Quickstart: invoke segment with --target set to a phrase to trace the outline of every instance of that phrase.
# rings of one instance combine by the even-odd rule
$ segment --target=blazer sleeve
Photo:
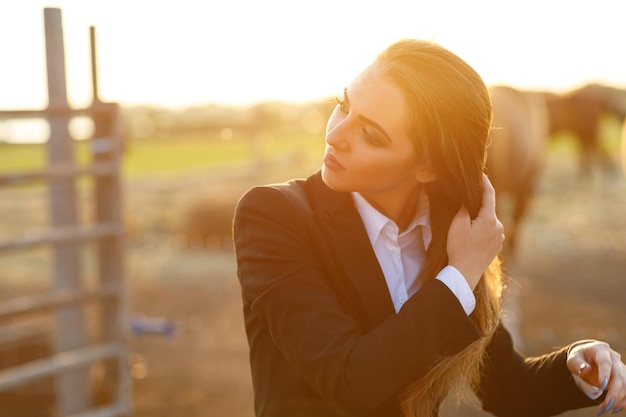
[[[262,329],[247,329],[249,333],[259,331],[268,332],[274,345],[286,359],[293,370],[340,413],[368,414],[412,381],[422,376],[441,358],[457,353],[479,337],[475,327],[456,298],[445,285],[436,280],[427,284],[406,303],[398,314],[392,315],[373,328],[366,328],[342,306],[332,285],[329,269],[323,264],[321,253],[328,250],[315,232],[316,224],[278,187],[258,187],[250,190],[241,199],[236,210],[233,229],[239,279],[241,284],[244,306]]]
[[[537,357],[525,357],[514,349],[511,337],[504,327],[500,326],[496,332],[487,351],[484,376],[477,394],[482,400],[484,409],[499,417],[552,416],[557,415],[569,410],[593,406],[600,403],[603,399],[595,400],[590,399],[579,389],[566,365],[567,355],[571,345]]]

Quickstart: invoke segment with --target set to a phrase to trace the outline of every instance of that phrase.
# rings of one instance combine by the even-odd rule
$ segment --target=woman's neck
[[[401,196],[378,193],[368,193],[362,192],[361,194],[373,207],[396,223],[400,231],[405,230],[409,225],[415,216],[422,187],[419,185],[410,190],[408,193],[404,193]]]

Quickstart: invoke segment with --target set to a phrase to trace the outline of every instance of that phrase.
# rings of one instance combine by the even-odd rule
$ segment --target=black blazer
[[[253,188],[242,197],[235,212],[234,235],[238,273],[242,291],[245,325],[249,346],[256,415],[260,417],[401,416],[398,395],[409,383],[424,375],[439,358],[456,353],[478,338],[477,330],[455,297],[445,285],[436,280],[425,285],[395,313],[385,281],[361,220],[349,193],[336,192],[325,186],[318,171],[308,179]],[[525,358],[515,351],[509,333],[501,325],[490,345],[484,378],[477,393],[485,409],[499,416],[546,416],[595,404],[578,389],[565,365],[567,347],[540,358]]]

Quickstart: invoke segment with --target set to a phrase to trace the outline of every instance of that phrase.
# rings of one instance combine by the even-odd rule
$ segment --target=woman
[[[603,342],[582,341],[538,358],[525,358],[515,351],[509,334],[499,321],[502,274],[497,257],[504,239],[501,224],[495,214],[494,190],[483,173],[492,115],[488,92],[481,78],[463,60],[434,43],[405,39],[390,46],[346,88],[327,124],[325,156],[321,170],[304,180],[253,188],[242,197],[235,213],[234,238],[250,352],[256,416],[435,416],[444,397],[467,386],[476,393],[485,409],[498,416],[546,416],[599,403],[600,411],[619,410],[626,405],[626,370],[617,353]]]

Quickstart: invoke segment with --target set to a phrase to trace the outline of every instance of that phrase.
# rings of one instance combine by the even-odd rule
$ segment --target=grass
[[[228,140],[212,137],[196,135],[181,137],[158,137],[131,141],[127,145],[122,159],[124,175],[132,177],[161,173],[176,173],[199,168],[207,168],[235,164],[243,164],[255,157],[268,158],[281,154],[302,153],[306,154],[317,153],[321,156],[324,141],[322,136],[302,133],[275,132],[266,136],[254,147],[249,138],[236,136]],[[20,144],[0,143],[0,173],[44,169],[46,162],[46,144]],[[89,141],[76,141],[74,150],[76,160],[82,164],[87,164],[90,159]]]
[[[123,161],[124,172],[129,176],[149,174],[157,172],[163,173],[176,172],[222,164],[244,162],[249,158],[250,147],[245,140],[203,140],[199,138],[192,138],[180,139],[167,138],[152,140],[142,140],[131,143],[126,150]]]
[[[35,169],[39,169],[44,166],[46,158],[46,150],[44,145],[38,144],[16,144],[0,143],[0,172],[21,171]]]
[[[312,134],[284,129],[264,133],[258,143],[253,144],[250,137],[236,135],[228,140],[221,139],[217,134],[213,136],[200,134],[174,137],[156,137],[129,141],[122,160],[124,175],[128,177],[143,176],[158,173],[177,173],[202,168],[208,168],[236,164],[240,165],[259,157],[268,160],[282,157],[321,158],[324,142],[322,133]],[[0,142],[0,173],[44,169],[46,161],[46,144],[12,144]],[[602,145],[613,154],[619,146],[619,138],[621,126],[612,120],[605,120],[601,126]],[[549,141],[548,151],[553,152],[576,152],[576,140],[570,133],[562,133]],[[75,149],[76,159],[82,164],[87,164],[90,159],[89,141],[77,141]]]

